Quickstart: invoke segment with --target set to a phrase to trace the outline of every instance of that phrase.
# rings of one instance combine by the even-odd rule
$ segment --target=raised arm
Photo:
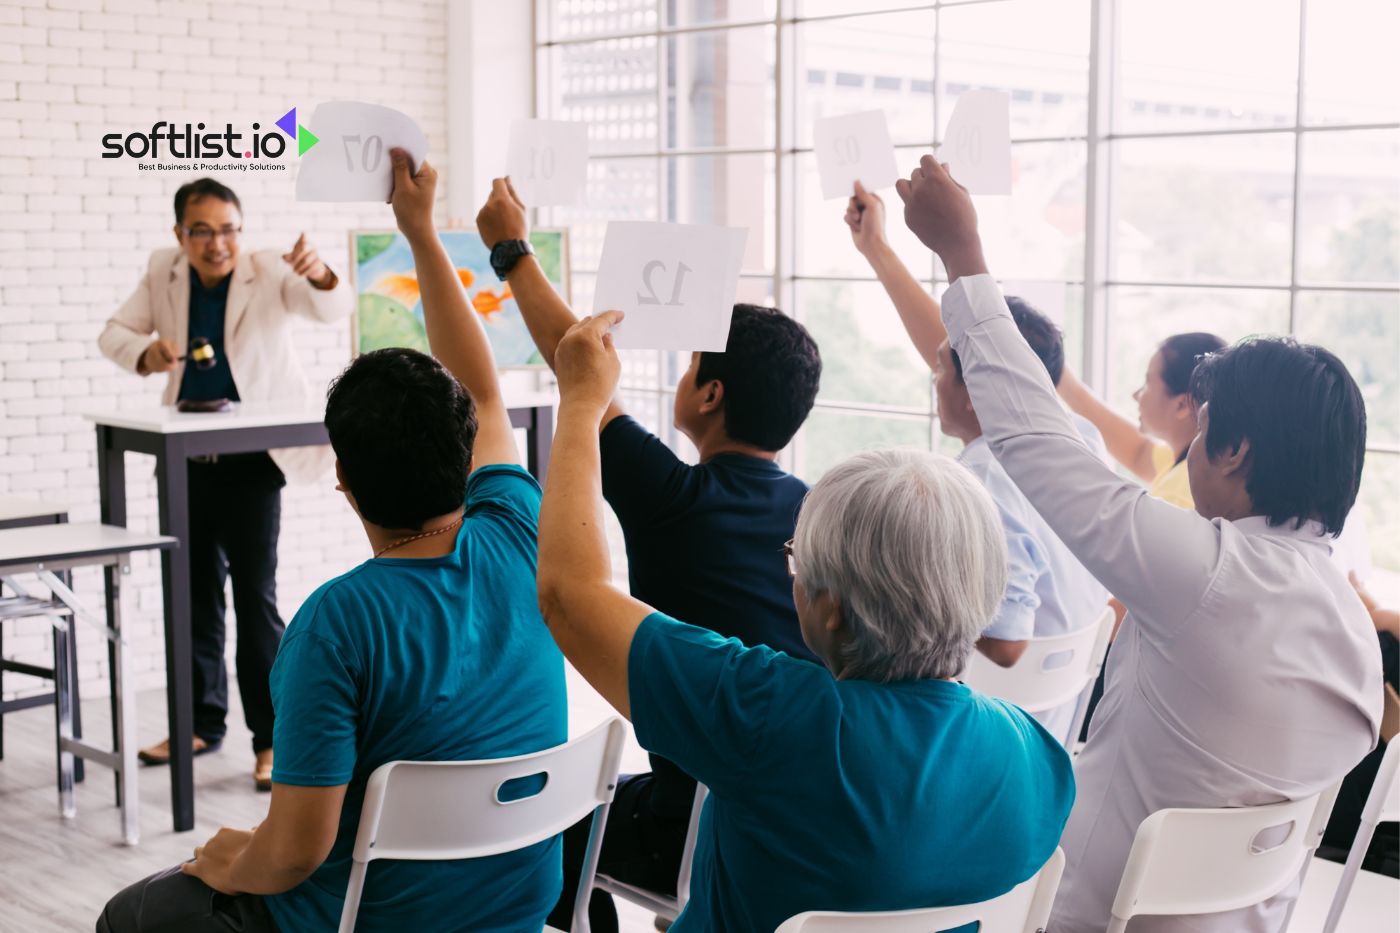
[[[1056,389],[1069,408],[1095,425],[1102,436],[1108,452],[1122,465],[1144,482],[1150,482],[1154,477],[1153,454],[1154,442],[1127,418],[1112,409],[1097,397],[1067,366]]]
[[[432,213],[437,174],[426,161],[413,174],[408,155],[398,148],[392,152],[394,184],[391,201],[398,225],[410,245],[416,269],[429,344],[433,354],[469,392],[476,405],[478,428],[473,451],[472,470],[491,464],[520,462],[488,337],[478,316],[469,306],[458,275],[435,230]]]
[[[541,613],[563,654],[594,688],[623,715],[629,717],[628,660],[634,634],[653,609],[612,585],[612,574],[604,523],[605,506],[601,488],[599,437],[600,423],[613,395],[621,368],[608,331],[622,316],[620,312],[608,312],[596,318],[587,318],[573,327],[558,345],[558,372],[561,398],[557,426],[540,514],[537,582]]]
[[[556,349],[565,334],[577,321],[575,314],[554,288],[532,254],[519,260],[507,274],[506,280],[534,343],[547,364],[554,370]],[[488,200],[476,216],[478,232],[487,248],[492,250],[498,242],[510,240],[528,240],[529,228],[525,206],[514,190],[508,178],[494,178]],[[624,411],[615,399],[610,401],[601,423],[602,427]]]
[[[882,198],[865,190],[860,182],[856,181],[853,195],[849,201],[844,219],[851,231],[854,245],[869,263],[895,306],[901,320],[917,351],[931,369],[935,367],[939,347],[947,335],[942,319],[939,303],[909,271],[890,246],[885,235],[886,213]]]
[[[932,157],[926,155],[909,178],[896,186],[905,203],[905,219],[916,235],[942,258],[952,283],[943,303],[945,324],[962,361],[964,377],[980,423],[996,457],[1039,513],[1092,574],[1129,607],[1149,637],[1170,631],[1192,612],[1211,581],[1219,553],[1219,530],[1205,518],[1148,496],[1140,486],[1117,475],[1084,445],[1058,400],[1046,370],[1018,332],[999,289],[987,273],[971,198]]]

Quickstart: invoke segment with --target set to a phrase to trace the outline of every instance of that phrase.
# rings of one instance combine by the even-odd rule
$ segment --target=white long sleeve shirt
[[[1083,446],[1062,409],[1044,368],[1019,335],[993,278],[981,275],[959,278],[944,295],[942,313],[985,435],[996,457],[1036,509],[1089,571],[1127,606],[1128,614],[1109,656],[1106,691],[1076,768],[1077,798],[1062,840],[1068,863],[1049,927],[1052,933],[1103,931],[1134,835],[1143,818],[1164,807],[1241,807],[1309,796],[1335,784],[1376,744],[1381,708],[1381,663],[1373,628],[1361,603],[1330,559],[1330,547],[1318,523],[1269,527],[1264,517],[1214,521],[1150,497],[1141,486],[1116,475]],[[1134,933],[1274,933],[1281,928],[1297,886],[1257,907],[1207,916],[1137,918],[1128,927]]]

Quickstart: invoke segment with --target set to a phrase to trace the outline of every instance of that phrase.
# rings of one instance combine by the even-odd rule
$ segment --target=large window
[[[1254,333],[1288,333],[1326,344],[1345,359],[1366,395],[1371,425],[1362,505],[1378,565],[1400,572],[1400,64],[1387,45],[1400,28],[1397,6],[1354,0],[1178,0],[976,0],[923,4],[853,0],[538,0],[537,57],[540,116],[589,122],[592,154],[586,207],[544,211],[541,221],[572,227],[575,301],[588,309],[604,228],[612,218],[725,223],[750,228],[740,299],[776,304],[808,325],[822,345],[826,368],[818,409],[785,456],[788,466],[809,480],[857,449],[892,444],[949,449],[938,433],[928,373],[841,223],[844,202],[821,200],[811,142],[811,121],[823,115],[875,108],[886,110],[902,167],[929,150],[963,90],[1002,89],[1011,96],[1014,197],[978,199],[990,265],[1005,283],[1061,317],[1070,361],[1124,411],[1158,340],[1180,330],[1209,329],[1230,340]],[[671,353],[626,353],[624,389],[637,414],[684,450],[670,423],[670,392],[687,361]],[[895,209],[888,233],[904,259],[936,294],[944,287],[943,269],[903,227]]]

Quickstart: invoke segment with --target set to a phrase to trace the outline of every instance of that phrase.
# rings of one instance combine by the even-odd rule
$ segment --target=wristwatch
[[[527,240],[515,240],[502,240],[493,247],[490,254],[490,265],[501,281],[505,281],[508,274],[522,257],[534,254],[534,250]]]

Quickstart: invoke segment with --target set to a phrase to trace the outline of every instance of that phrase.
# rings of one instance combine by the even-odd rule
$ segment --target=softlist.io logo
[[[258,160],[277,160],[286,153],[288,137],[296,141],[298,157],[303,155],[320,141],[311,131],[297,122],[294,106],[273,123],[276,128],[264,131],[260,123],[254,122],[246,144],[244,132],[236,131],[232,123],[225,123],[222,130],[212,129],[203,122],[179,125],[157,120],[148,131],[108,133],[102,137],[102,159],[135,158],[139,170],[285,170],[285,164]],[[202,160],[234,160],[238,161],[209,162]]]

